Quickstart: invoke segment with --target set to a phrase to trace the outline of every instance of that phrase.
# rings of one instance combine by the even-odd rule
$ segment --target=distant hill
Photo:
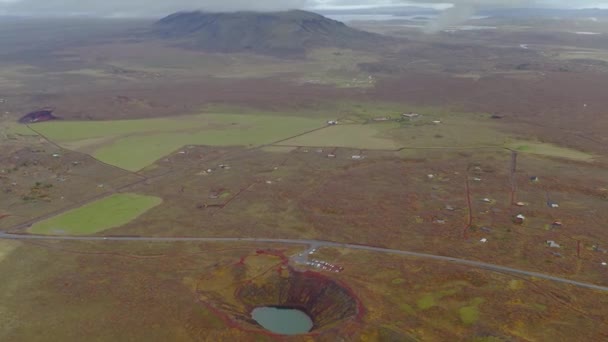
[[[510,8],[504,9],[481,10],[478,14],[480,15],[501,18],[533,18],[537,17],[542,18],[599,18],[597,17],[605,18],[608,14],[608,10],[592,8],[584,9],[558,9],[536,8]]]
[[[367,49],[378,45],[387,38],[374,34],[353,29],[338,21],[332,20],[318,14],[297,10],[292,11],[269,13],[246,12],[224,13],[182,12],[173,14],[155,23],[152,33],[161,38],[174,40],[183,46],[187,47],[219,52],[250,52],[262,54],[284,56],[302,56],[309,48],[328,47],[334,47],[358,49]]]

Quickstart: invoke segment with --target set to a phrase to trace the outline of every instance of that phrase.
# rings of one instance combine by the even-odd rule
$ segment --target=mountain
[[[385,37],[351,28],[341,22],[329,19],[318,14],[299,10],[292,11],[267,13],[249,12],[219,13],[191,12],[181,12],[170,15],[154,24],[153,33],[159,37],[176,41],[181,46],[217,52],[250,52],[262,54],[282,56],[303,56],[309,48],[334,47],[357,49],[365,49],[378,46]]]

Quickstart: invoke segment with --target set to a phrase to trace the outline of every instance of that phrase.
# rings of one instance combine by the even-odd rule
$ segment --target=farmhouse
[[[406,113],[402,114],[402,117],[411,119],[415,118],[420,117],[420,114],[416,113]]]

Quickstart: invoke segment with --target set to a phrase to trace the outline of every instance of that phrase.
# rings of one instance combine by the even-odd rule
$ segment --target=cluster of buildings
[[[344,268],[327,262],[313,259],[314,260],[308,261],[305,264],[312,267],[319,269],[326,270],[326,271],[338,273],[344,270]]]

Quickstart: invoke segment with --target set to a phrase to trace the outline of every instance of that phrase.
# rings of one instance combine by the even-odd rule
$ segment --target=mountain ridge
[[[302,56],[310,48],[335,47],[357,49],[367,49],[378,44],[382,40],[387,38],[375,34],[354,29],[341,22],[327,18],[319,14],[300,10],[279,12],[254,12],[208,13],[199,11],[189,12],[177,12],[166,17],[155,23],[153,27],[154,34],[162,39],[175,40],[182,46],[216,52],[234,53],[243,52],[251,52],[261,54],[287,56]]]

